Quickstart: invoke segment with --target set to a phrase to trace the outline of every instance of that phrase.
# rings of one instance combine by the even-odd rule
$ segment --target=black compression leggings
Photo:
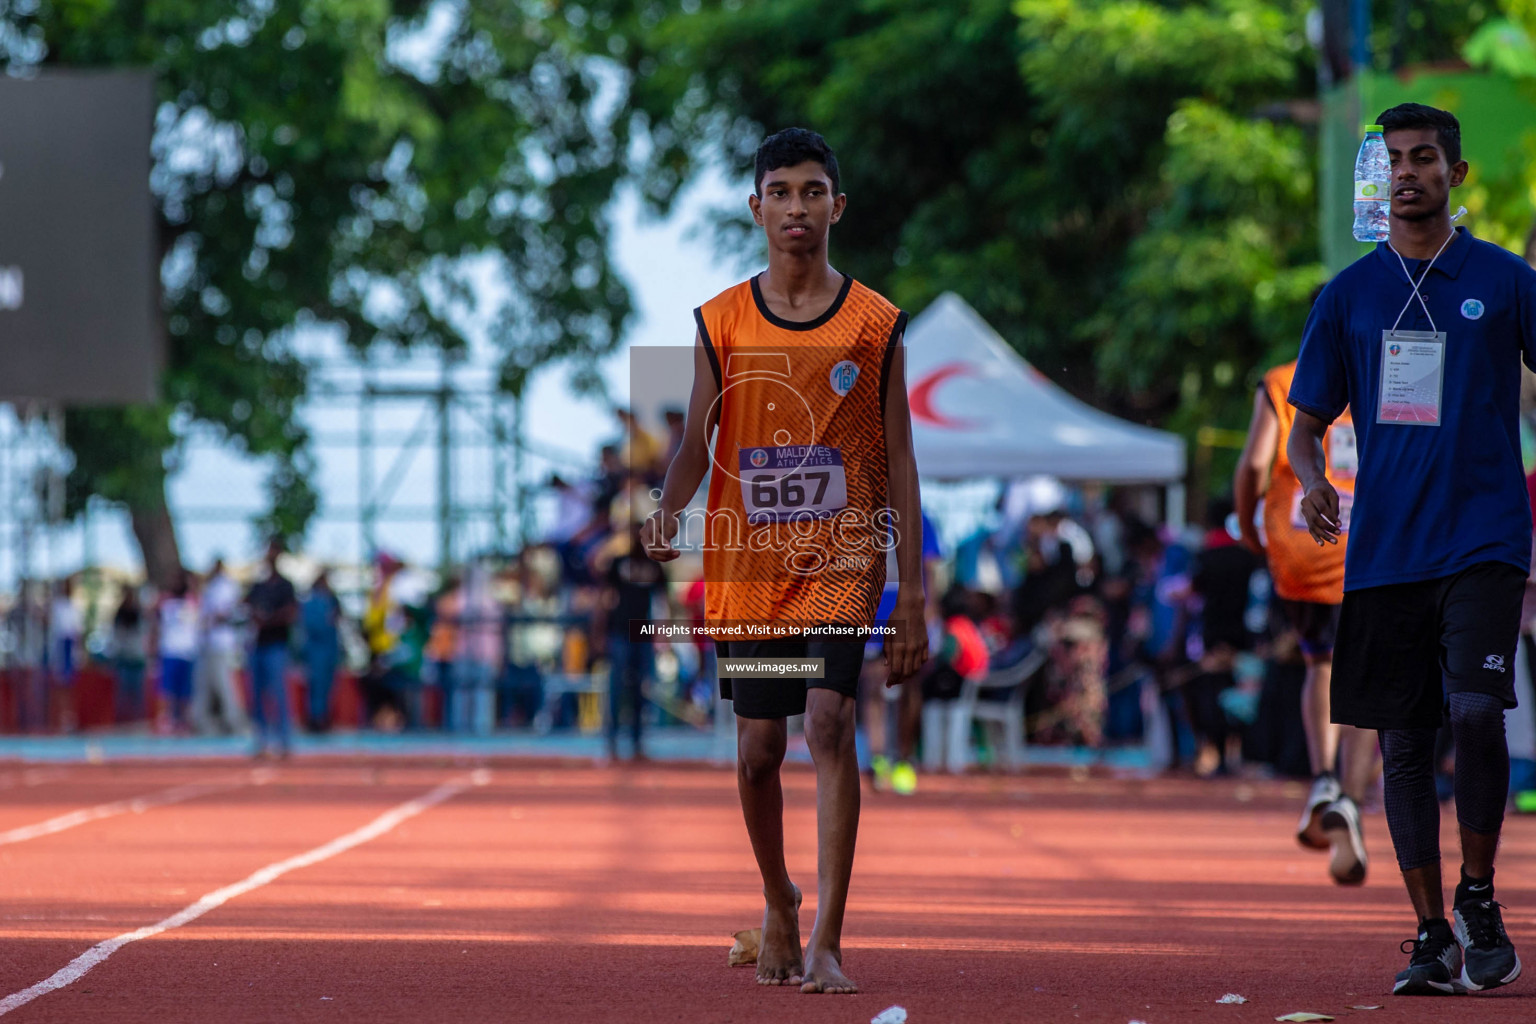
[[[1504,729],[1504,705],[1498,698],[1478,693],[1452,693],[1449,698],[1451,729],[1456,752],[1455,794],[1459,824],[1480,834],[1496,834],[1501,830],[1508,794],[1510,763]],[[1386,814],[1400,868],[1405,872],[1439,862],[1439,807],[1434,784],[1436,728],[1380,730]]]

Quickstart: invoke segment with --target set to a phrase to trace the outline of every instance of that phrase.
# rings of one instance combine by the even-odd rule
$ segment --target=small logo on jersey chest
[[[839,396],[846,396],[853,388],[859,375],[859,366],[851,360],[843,360],[834,365],[829,376],[829,383],[832,390]]]
[[[1486,657],[1482,667],[1486,670],[1491,670],[1501,672],[1505,672],[1505,660],[1503,656],[1490,654]]]
[[[768,463],[769,459],[768,453],[762,449],[757,449],[752,452],[749,458],[751,463],[754,468],[762,468]]]
[[[1474,298],[1468,298],[1461,305],[1461,312],[1464,317],[1468,319],[1475,320],[1481,318],[1485,311],[1485,306],[1482,301]]]

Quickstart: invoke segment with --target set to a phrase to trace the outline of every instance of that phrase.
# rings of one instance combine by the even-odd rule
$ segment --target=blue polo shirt
[[[1519,432],[1520,360],[1536,369],[1536,272],[1518,257],[1459,228],[1420,286],[1437,328],[1447,334],[1439,427],[1376,422],[1379,402],[1383,330],[1389,329],[1413,291],[1396,256],[1384,242],[1339,274],[1321,293],[1307,321],[1289,402],[1329,423],[1348,406],[1353,410],[1359,459],[1346,562],[1345,590],[1443,578],[1485,561],[1503,562],[1529,572],[1533,520],[1524,480]],[[1398,329],[1430,331],[1423,307],[1414,299]],[[1427,261],[1406,260],[1407,270],[1417,279]]]

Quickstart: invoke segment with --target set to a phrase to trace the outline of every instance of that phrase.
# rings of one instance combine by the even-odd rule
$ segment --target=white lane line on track
[[[450,780],[425,793],[386,812],[362,827],[306,852],[261,868],[243,880],[208,893],[195,902],[159,922],[104,941],[92,947],[48,978],[0,1000],[0,1016],[13,1011],[48,993],[72,984],[126,945],[187,924],[233,899],[263,886],[292,871],[322,862],[387,833],[405,821],[475,785],[484,785],[489,779],[489,774],[478,771],[470,775]]]
[[[67,830],[90,822],[121,815],[142,813],[151,809],[234,789],[250,784],[263,784],[272,777],[269,769],[257,769],[244,776],[220,782],[180,785],[141,796],[107,803],[71,812],[31,825],[14,828],[0,833],[0,845],[14,844]]]
[[[0,773],[0,789],[8,789],[20,786],[31,787],[55,781],[67,777],[69,773],[67,769],[53,768],[32,768],[22,771],[12,771]]]

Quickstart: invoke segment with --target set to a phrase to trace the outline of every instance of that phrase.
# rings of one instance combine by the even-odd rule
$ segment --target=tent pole
[[[1167,485],[1166,494],[1166,516],[1168,525],[1175,530],[1182,530],[1186,524],[1186,489],[1183,482],[1174,482]]]

